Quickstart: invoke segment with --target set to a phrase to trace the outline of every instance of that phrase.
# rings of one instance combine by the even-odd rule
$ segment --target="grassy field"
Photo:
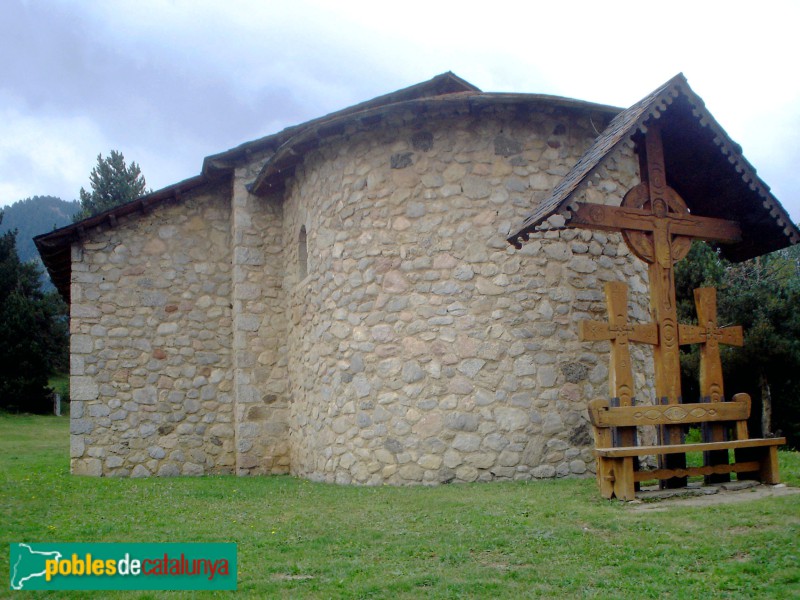
[[[242,478],[218,477],[131,480],[76,477],[68,473],[68,423],[66,418],[0,415],[0,531],[7,542],[238,542],[240,596],[259,598],[523,598],[800,598],[800,495],[704,507],[672,506],[660,512],[634,510],[634,506],[600,499],[593,480],[565,480],[530,483],[456,485],[431,488],[358,488],[316,484],[287,477]],[[800,486],[800,453],[781,452],[783,481]],[[205,597],[198,593],[98,593],[97,597],[174,598]],[[7,591],[8,597],[86,597],[89,593],[27,593]],[[8,545],[0,554],[0,578],[8,582]]]

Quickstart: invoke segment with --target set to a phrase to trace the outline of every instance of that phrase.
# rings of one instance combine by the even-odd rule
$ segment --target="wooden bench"
[[[749,394],[736,394],[731,401],[722,402],[612,407],[607,399],[592,400],[589,404],[589,414],[594,430],[597,461],[597,478],[601,493],[606,498],[615,497],[622,500],[634,500],[637,483],[651,479],[663,480],[699,475],[706,476],[736,472],[739,479],[757,479],[764,483],[779,484],[777,447],[786,443],[785,438],[749,438],[747,426],[751,403]],[[719,424],[725,428],[727,441],[662,445],[615,445],[613,440],[626,439],[620,432],[630,432],[639,426],[692,425],[705,423]],[[635,458],[640,456],[682,454],[689,452],[735,451],[734,463],[707,464],[703,466],[672,469],[639,470]]]

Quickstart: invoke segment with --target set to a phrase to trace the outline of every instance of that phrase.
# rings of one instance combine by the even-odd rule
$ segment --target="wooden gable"
[[[741,240],[721,246],[724,257],[734,261],[741,261],[800,242],[800,233],[782,206],[743,155],[741,147],[732,140],[707,110],[701,98],[692,91],[683,75],[679,74],[639,102],[618,115],[550,194],[519,227],[508,236],[508,242],[518,248],[533,233],[541,228],[549,228],[548,220],[557,227],[568,226],[578,208],[579,191],[589,184],[596,172],[621,144],[629,143],[640,144],[650,125],[657,123],[661,131],[668,185],[683,198],[692,214],[705,217],[720,218],[740,222],[742,231]]]

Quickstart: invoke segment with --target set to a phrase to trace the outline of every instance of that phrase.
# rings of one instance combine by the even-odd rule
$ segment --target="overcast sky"
[[[800,222],[800,78],[795,67],[800,54],[800,2],[673,1],[656,3],[601,1],[584,2],[422,1],[417,0],[353,2],[198,0],[92,0],[70,1],[0,0],[0,206],[37,194],[76,199],[100,153],[115,149],[140,165],[150,187],[157,189],[199,173],[203,158],[292,125],[451,71],[486,91],[544,93],[627,107],[681,71],[795,220]]]

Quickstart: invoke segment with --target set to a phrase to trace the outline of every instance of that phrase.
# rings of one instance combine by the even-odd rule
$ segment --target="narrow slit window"
[[[300,230],[298,238],[298,268],[299,278],[302,280],[308,275],[308,254],[307,235],[305,226],[303,225]]]

